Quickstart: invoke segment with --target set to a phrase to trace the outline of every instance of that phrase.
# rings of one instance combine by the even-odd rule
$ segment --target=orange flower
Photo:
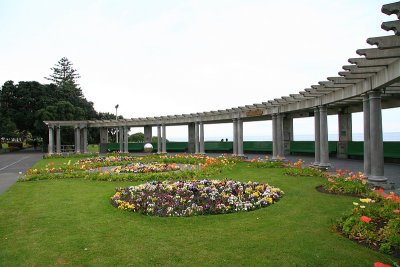
[[[389,265],[379,262],[375,262],[374,265],[374,267],[391,267],[391,265]]]
[[[368,223],[372,220],[370,217],[364,216],[362,216],[360,217],[361,221]]]

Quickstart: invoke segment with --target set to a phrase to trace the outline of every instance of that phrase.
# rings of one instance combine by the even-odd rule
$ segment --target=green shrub
[[[377,248],[383,253],[399,255],[400,251],[400,202],[387,196],[378,196],[374,194],[374,199],[368,198],[360,199],[361,203],[355,202],[353,204],[354,208],[351,212],[343,216],[335,223],[334,227],[345,236],[360,243],[362,243]]]

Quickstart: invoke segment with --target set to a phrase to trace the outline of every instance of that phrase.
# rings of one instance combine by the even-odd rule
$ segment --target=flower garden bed
[[[176,164],[159,163],[155,162],[151,163],[147,163],[137,162],[139,163],[134,163],[123,166],[119,166],[111,169],[113,173],[148,173],[161,172],[176,171],[181,170],[180,166]]]
[[[232,169],[240,159],[230,158],[225,156],[215,157],[210,157],[202,155],[174,155],[172,156],[162,155],[132,156],[116,154],[105,157],[94,157],[81,159],[75,162],[68,158],[60,158],[64,161],[55,163],[47,158],[48,163],[43,168],[30,168],[18,181],[28,181],[54,179],[74,179],[81,178],[89,180],[108,181],[140,181],[190,179],[201,177],[208,177],[220,173],[225,169]],[[179,167],[183,172],[173,172],[171,175],[169,171],[173,171],[178,169]],[[114,168],[112,172],[110,167],[123,166]]]
[[[147,215],[160,216],[184,216],[231,213],[236,212],[253,210],[271,205],[282,197],[284,192],[279,189],[266,184],[251,182],[245,183],[229,180],[194,180],[192,181],[156,181],[125,188],[117,188],[115,194],[111,198],[111,204],[120,209],[132,211]]]
[[[324,190],[330,193],[340,194],[345,195],[365,196],[369,196],[371,192],[371,188],[367,182],[365,176],[361,172],[353,173],[348,170],[336,170],[336,175],[329,175],[325,181],[322,186]]]
[[[400,259],[400,197],[396,196],[392,193],[388,195],[383,192],[383,190],[375,191],[375,197],[371,198],[360,198],[358,202],[353,202],[353,210],[349,213],[343,216],[334,224],[334,229],[346,237],[368,247],[394,256]]]

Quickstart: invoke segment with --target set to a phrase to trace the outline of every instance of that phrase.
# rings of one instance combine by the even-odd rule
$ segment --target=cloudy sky
[[[43,78],[51,73],[50,69],[62,56],[69,58],[82,77],[79,82],[86,98],[94,103],[97,111],[115,113],[114,105],[119,104],[118,113],[127,118],[169,115],[223,109],[261,102],[300,91],[337,73],[350,57],[358,57],[355,49],[371,47],[366,43],[366,38],[390,34],[380,29],[381,22],[397,19],[380,13],[381,6],[389,2],[377,0],[308,0],[286,1],[260,0],[187,0],[109,1],[0,0],[0,85],[8,80],[19,81],[35,80],[44,83],[48,82]],[[271,134],[271,122],[245,123],[244,135],[246,140],[253,136],[265,136],[267,140]],[[206,138],[232,138],[231,124],[206,126]],[[396,120],[400,109],[384,111],[384,132],[400,132],[400,127]],[[295,135],[313,134],[311,119],[295,120]],[[168,127],[168,134],[171,139],[186,138],[187,131],[186,127]],[[361,114],[353,114],[353,132],[362,133]],[[332,115],[329,119],[329,133],[337,133],[337,117]]]

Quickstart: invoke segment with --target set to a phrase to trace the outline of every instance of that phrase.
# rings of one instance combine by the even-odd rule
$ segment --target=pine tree
[[[49,75],[51,77],[45,77],[45,79],[49,80],[55,83],[57,86],[62,87],[66,85],[78,87],[77,80],[80,76],[74,68],[72,67],[73,65],[66,57],[62,57],[58,62],[52,69],[53,73]]]

